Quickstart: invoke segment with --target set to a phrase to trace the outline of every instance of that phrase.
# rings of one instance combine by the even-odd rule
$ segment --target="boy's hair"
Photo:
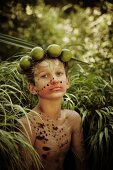
[[[34,62],[36,63],[32,63],[32,66],[28,69],[30,70],[26,70],[28,71],[24,73],[26,74],[24,74],[28,82],[32,84],[35,84],[34,79],[34,67],[40,62]]]

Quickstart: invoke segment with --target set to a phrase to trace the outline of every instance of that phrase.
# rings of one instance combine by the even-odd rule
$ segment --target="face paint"
[[[44,95],[48,94],[52,92],[53,92],[57,91],[56,92],[65,90],[64,89],[63,84],[62,86],[60,81],[59,83],[58,81],[58,84],[52,85],[53,84],[48,84],[45,86],[40,90],[39,91],[39,95],[40,93]]]
[[[35,85],[37,89],[39,96],[45,96],[52,93],[59,92],[65,93],[67,88],[66,84],[67,82],[67,80],[64,67],[63,63],[57,59],[51,60],[53,59],[47,59],[43,61],[39,64],[37,66],[34,70],[34,73]]]

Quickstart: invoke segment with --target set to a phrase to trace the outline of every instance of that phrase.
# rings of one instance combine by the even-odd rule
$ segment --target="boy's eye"
[[[42,78],[47,78],[49,76],[46,74],[39,76]]]
[[[59,76],[63,75],[63,72],[56,72],[56,75]]]

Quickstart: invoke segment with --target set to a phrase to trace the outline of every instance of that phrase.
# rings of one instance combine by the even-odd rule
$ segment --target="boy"
[[[70,84],[68,79],[66,75],[65,67],[63,62],[57,58],[49,58],[48,56],[38,63],[35,63],[32,69],[32,74],[29,78],[29,73],[27,78],[31,80],[30,81],[28,87],[29,91],[33,94],[38,96],[38,102],[35,108],[34,108],[29,112],[27,117],[22,117],[19,121],[21,125],[21,130],[29,141],[34,147],[40,156],[42,164],[45,170],[64,170],[64,162],[66,155],[70,148],[71,148],[75,156],[76,166],[76,170],[85,170],[84,155],[83,141],[82,126],[81,117],[77,112],[65,109],[63,111],[61,108],[62,99],[68,88]],[[31,160],[28,160],[29,168],[33,169]],[[35,168],[34,166],[34,170],[36,170]]]

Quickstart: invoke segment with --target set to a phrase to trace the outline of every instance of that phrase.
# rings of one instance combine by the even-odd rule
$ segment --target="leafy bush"
[[[85,142],[88,156],[91,163],[91,169],[94,170],[98,169],[103,170],[106,166],[108,169],[108,163],[104,160],[108,160],[110,167],[112,163],[111,159],[113,155],[110,155],[112,149],[113,127],[113,88],[112,79],[108,81],[97,75],[88,70],[81,64],[82,71],[78,70],[74,67],[73,68],[76,72],[76,74],[72,75],[71,87],[69,89],[67,93],[64,97],[63,107],[75,110],[81,114],[83,122]],[[17,155],[12,156],[10,164],[18,159],[19,164],[19,157],[17,156],[19,151],[15,142],[16,141],[20,140],[20,136],[16,135],[15,137],[15,124],[20,117],[28,112],[32,108],[36,105],[37,98],[29,93],[26,88],[27,87],[27,83],[22,75],[18,74],[16,70],[16,66],[19,60],[15,60],[17,61],[9,62],[10,61],[1,62],[0,69],[1,72],[0,77],[0,87],[1,85],[0,94],[1,92],[0,99],[1,103],[0,108],[0,113],[1,113],[0,117],[1,135],[4,140],[3,151],[5,150],[10,153],[8,149],[13,149]],[[8,132],[9,138],[5,138],[4,137]],[[21,139],[21,143],[23,146],[23,139]],[[13,140],[13,142],[9,143],[7,141]],[[4,141],[7,139],[6,143]],[[9,145],[12,143],[10,147]],[[8,155],[7,158],[8,160]]]
[[[16,126],[18,120],[22,115],[26,115],[28,111],[28,105],[30,110],[30,105],[33,101],[34,104],[33,98],[28,104],[29,97],[30,99],[28,92],[27,94],[26,87],[25,88],[26,83],[22,77],[18,74],[15,68],[16,68],[17,62],[10,62],[6,61],[8,62],[1,62],[0,65],[0,73],[1,71],[0,78],[0,156],[0,169],[9,170],[13,170],[11,169],[18,170],[23,169],[27,167],[27,165],[21,161],[20,148],[25,148],[23,149],[29,150],[28,151],[33,159],[38,169],[40,168],[41,164],[40,165],[40,160],[38,155],[34,149],[18,131],[17,127]]]
[[[90,168],[93,170],[100,169],[98,170],[103,170],[105,169],[110,170],[110,169],[112,165],[112,161],[111,161],[113,157],[112,152],[113,146],[112,148],[113,138],[113,86],[112,81],[107,81],[101,77],[90,73],[89,75],[85,76],[76,77],[75,84],[70,89],[70,90],[73,95],[72,100],[75,104],[75,110],[77,110],[81,115],[83,122],[84,136],[86,145],[87,153],[89,157]]]

